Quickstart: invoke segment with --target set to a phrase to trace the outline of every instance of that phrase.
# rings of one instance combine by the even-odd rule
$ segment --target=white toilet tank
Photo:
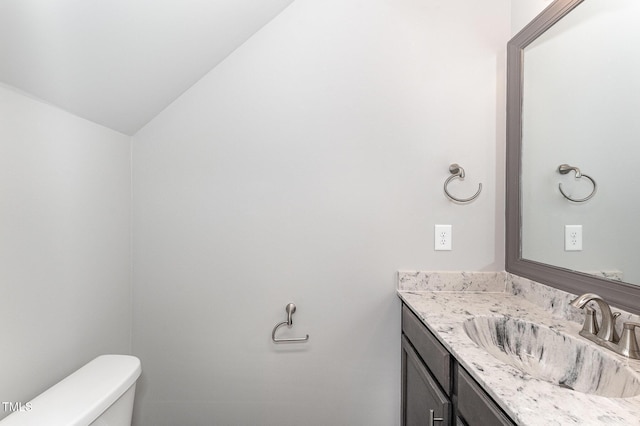
[[[141,373],[140,360],[134,356],[122,355],[101,355],[47,390],[26,404],[24,411],[16,411],[1,421],[0,426],[130,426],[131,422],[136,382]]]

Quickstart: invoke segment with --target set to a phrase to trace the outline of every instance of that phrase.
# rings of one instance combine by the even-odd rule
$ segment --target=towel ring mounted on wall
[[[593,189],[591,193],[587,197],[579,199],[575,199],[570,197],[563,191],[562,187],[562,183],[559,183],[559,190],[564,197],[569,200],[577,203],[584,202],[592,198],[595,194],[597,189],[597,185],[594,179],[587,175],[582,173],[578,167],[573,167],[567,164],[561,164],[558,168],[558,172],[561,174],[567,174],[571,171],[575,171],[575,178],[579,179],[583,177],[588,179],[593,185]]]
[[[444,191],[446,196],[451,200],[460,203],[465,203],[470,202],[474,200],[478,197],[481,192],[482,188],[482,183],[480,183],[477,192],[469,198],[457,198],[450,194],[447,187],[453,178],[457,178],[464,179],[465,175],[464,169],[456,163],[454,163],[449,166],[449,170],[451,174],[450,178],[447,178],[444,184]]]

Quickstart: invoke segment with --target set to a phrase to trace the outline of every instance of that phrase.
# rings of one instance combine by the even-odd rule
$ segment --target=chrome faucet
[[[595,301],[599,307],[601,312],[601,324],[595,328],[597,332],[596,336],[602,340],[617,343],[617,340],[614,342],[615,330],[615,318],[618,317],[613,315],[609,306],[601,297],[593,293],[587,293],[580,296],[571,302],[571,305],[578,308],[584,308],[586,304],[591,301]],[[590,339],[593,334],[591,330],[587,330],[587,325],[591,328],[591,324],[586,324],[590,321],[593,321],[593,311],[587,310],[587,319],[583,328],[580,333],[582,336]]]
[[[608,304],[598,295],[592,293],[588,293],[580,296],[570,303],[572,306],[585,309],[586,313],[583,327],[579,334],[599,345],[609,349],[616,353],[629,358],[636,359],[640,359],[640,350],[635,333],[635,329],[640,327],[640,323],[628,322],[624,323],[622,338],[618,337],[615,327],[615,322],[620,313],[612,313]],[[585,306],[591,301],[595,301],[598,305],[600,309],[602,318],[599,326],[597,323],[594,310]]]

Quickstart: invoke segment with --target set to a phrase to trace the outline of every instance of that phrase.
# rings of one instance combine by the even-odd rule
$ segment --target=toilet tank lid
[[[126,355],[101,355],[62,380],[30,401],[30,410],[16,412],[0,421],[1,426],[60,425],[74,425],[89,424],[107,409],[135,383],[141,373],[141,366],[140,361],[137,357]]]

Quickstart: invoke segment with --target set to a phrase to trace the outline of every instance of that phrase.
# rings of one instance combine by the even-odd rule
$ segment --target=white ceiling
[[[77,115],[132,136],[142,127],[252,35],[290,4],[294,0],[0,0],[0,82],[28,93]]]

